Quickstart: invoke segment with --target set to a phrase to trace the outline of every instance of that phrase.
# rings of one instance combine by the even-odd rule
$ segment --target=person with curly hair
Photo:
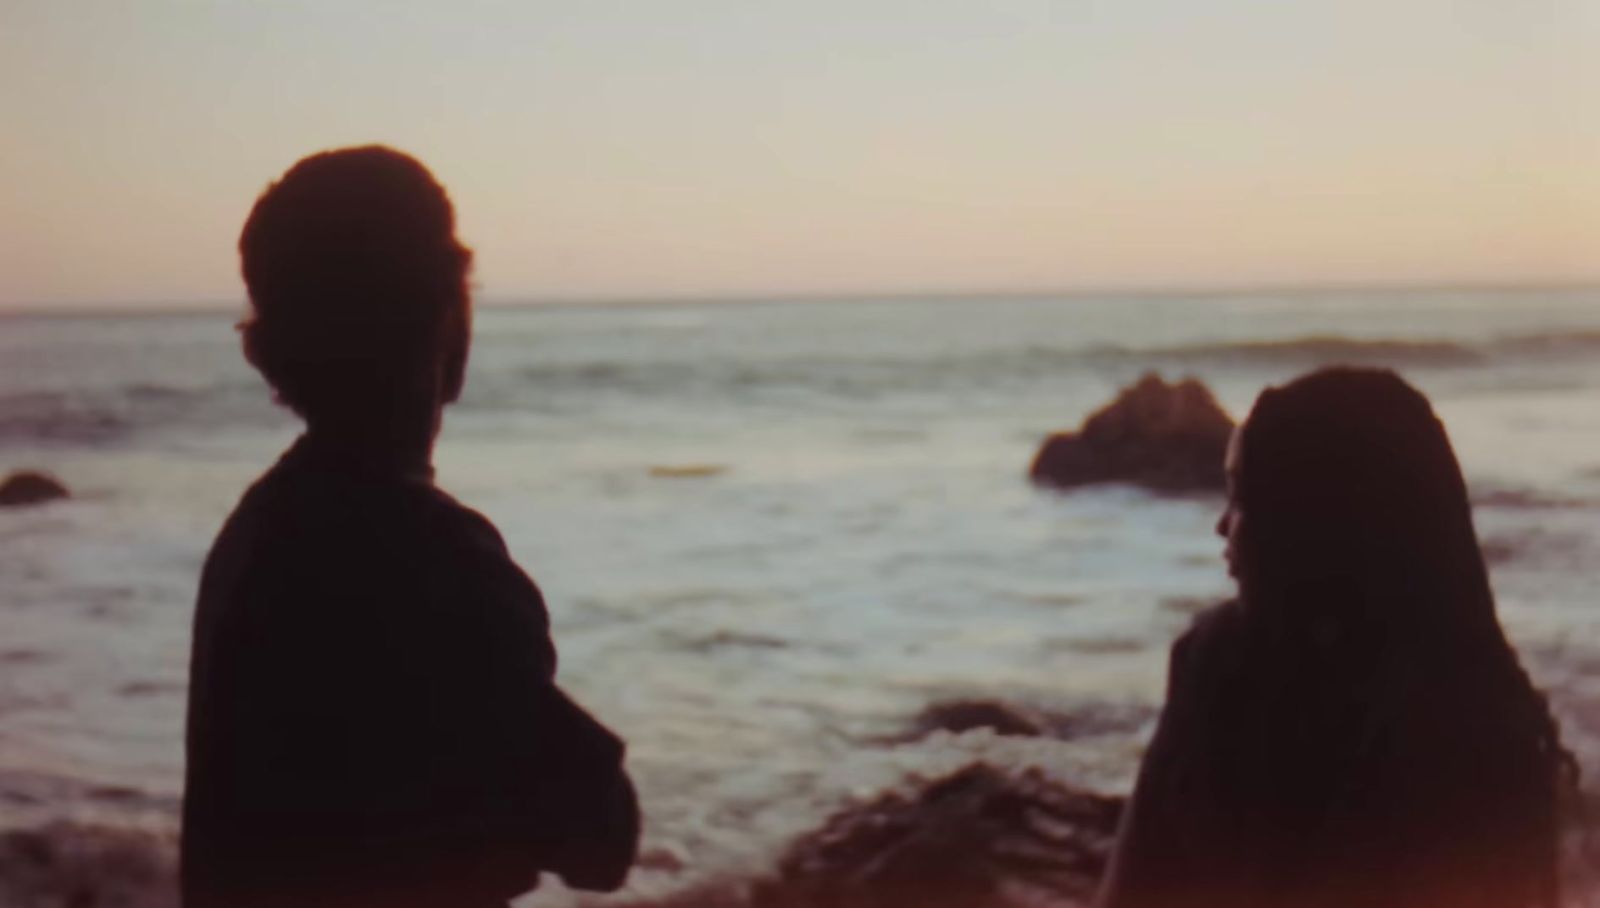
[[[319,908],[481,908],[505,904],[551,871],[579,888],[610,890],[620,886],[635,855],[640,818],[619,739],[568,698],[555,683],[556,656],[540,591],[513,561],[493,524],[434,486],[432,454],[444,407],[461,394],[470,340],[469,251],[455,238],[452,203],[425,167],[395,150],[374,146],[320,153],[299,162],[257,200],[239,242],[252,313],[242,326],[245,355],[308,429],[244,496],[219,535],[205,564],[194,623],[181,851],[183,894],[188,908],[315,905]]]

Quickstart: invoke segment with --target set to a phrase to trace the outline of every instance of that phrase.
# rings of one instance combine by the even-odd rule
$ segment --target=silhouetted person
[[[318,153],[298,163],[258,199],[239,244],[253,313],[242,327],[245,355],[308,426],[305,435],[247,492],[220,533],[205,566],[194,625],[182,853],[184,899],[189,908],[257,906],[500,906],[551,870],[579,888],[619,887],[635,854],[639,816],[618,740],[554,685],[556,661],[540,591],[512,560],[492,524],[433,486],[431,456],[443,406],[459,396],[470,341],[469,250],[457,243],[448,196],[419,162],[384,147]]]
[[[1102,897],[1103,908],[1361,906],[1365,908],[1518,908],[1556,905],[1559,807],[1577,778],[1542,695],[1531,685],[1499,625],[1461,474],[1443,428],[1423,396],[1390,371],[1326,369],[1262,393],[1228,453],[1231,502],[1220,524],[1239,598],[1200,616],[1172,649],[1167,703],[1141,769]]]

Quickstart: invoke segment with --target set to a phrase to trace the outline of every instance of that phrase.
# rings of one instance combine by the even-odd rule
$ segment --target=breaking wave
[[[1558,363],[1600,356],[1600,330],[1506,335],[1481,341],[1416,338],[1356,338],[1331,333],[1272,340],[1207,341],[1167,346],[1042,345],[927,355],[849,354],[683,358],[659,351],[642,351],[638,358],[546,359],[532,352],[480,360],[474,367],[461,410],[527,412],[588,409],[595,395],[608,398],[708,400],[721,404],[822,402],[856,404],[898,394],[933,394],[960,401],[962,395],[1074,380],[1084,374],[1165,369],[1199,374],[1277,372],[1337,364],[1393,367],[1405,370],[1466,370],[1508,365]],[[257,381],[236,378],[208,385],[173,387],[142,382],[109,387],[30,391],[0,395],[0,442],[106,446],[148,429],[272,428],[291,421]]]

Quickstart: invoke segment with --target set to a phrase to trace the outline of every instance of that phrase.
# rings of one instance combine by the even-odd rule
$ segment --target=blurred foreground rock
[[[23,506],[37,504],[68,497],[68,490],[60,481],[47,474],[29,470],[21,470],[12,473],[0,482],[0,506]]]
[[[1225,489],[1223,461],[1234,423],[1204,384],[1192,378],[1171,384],[1152,372],[1121,392],[1113,402],[1089,416],[1077,432],[1052,434],[1043,444],[1030,468],[1030,477],[1035,483],[1063,489],[1099,483],[1128,483],[1167,493],[1218,491]]]
[[[171,908],[177,907],[175,843],[170,835],[62,821],[35,828],[0,831],[0,904],[8,908]]]
[[[805,835],[788,848],[774,880],[755,888],[753,908],[1018,908],[1046,905],[1089,905],[1108,858],[1122,806],[1121,800],[1071,788],[1036,771],[1012,773],[979,762],[932,782],[911,794],[891,793],[838,813],[816,832]]]
[[[708,879],[670,894],[620,901],[613,898],[592,902],[627,908],[1084,908],[1090,904],[1112,846],[1123,801],[1066,785],[1037,770],[1008,771],[980,761],[933,780],[885,794],[841,810],[814,831],[800,836],[785,851],[774,870],[756,879]],[[173,833],[59,821],[35,827],[0,831],[0,907],[13,908],[176,908],[176,851]]]

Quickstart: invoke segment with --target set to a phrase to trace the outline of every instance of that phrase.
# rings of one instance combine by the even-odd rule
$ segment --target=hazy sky
[[[486,297],[611,297],[1275,283],[1600,280],[1600,0],[904,0],[575,0],[547,2],[357,0],[2,0],[0,33],[0,307],[239,300],[234,239],[255,194],[304,153],[377,140],[416,153],[452,191]]]

